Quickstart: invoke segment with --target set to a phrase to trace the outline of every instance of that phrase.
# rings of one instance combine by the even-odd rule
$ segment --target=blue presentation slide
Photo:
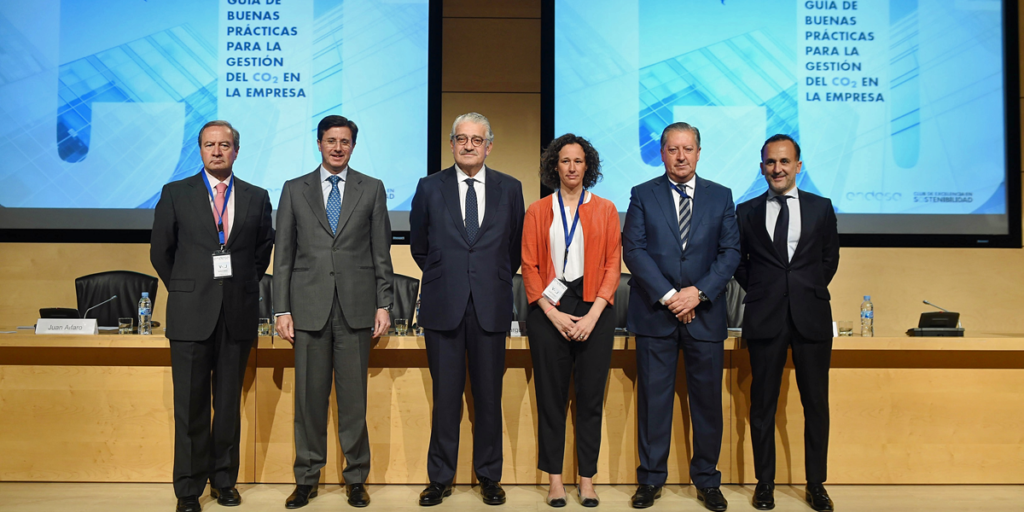
[[[683,120],[699,128],[703,143],[697,174],[730,187],[737,203],[761,195],[768,187],[759,173],[760,147],[770,134],[788,133],[802,145],[803,170],[798,187],[830,198],[840,214],[1007,214],[1002,14],[999,0],[866,0],[846,1],[762,0],[556,0],[555,45],[555,135],[571,132],[590,138],[602,156],[604,180],[593,190],[626,211],[631,187],[664,172],[658,139],[665,125]]]
[[[153,209],[164,184],[196,174],[202,169],[197,140],[199,128],[211,119],[229,120],[240,131],[240,148],[234,171],[238,177],[268,189],[276,207],[284,181],[313,171],[321,161],[316,146],[316,123],[327,114],[345,115],[360,126],[351,168],[385,180],[389,210],[408,210],[417,180],[427,170],[428,36],[428,0],[358,0],[37,0],[0,3],[0,207],[9,208],[105,209]]]

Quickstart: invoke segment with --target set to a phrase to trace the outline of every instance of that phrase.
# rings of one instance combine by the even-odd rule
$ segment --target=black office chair
[[[618,335],[627,331],[627,316],[630,290],[629,281],[632,275],[628,273],[621,273],[619,284],[614,297],[614,308],[616,320],[615,327]]]
[[[399,318],[406,319],[409,326],[415,326],[414,322],[414,318],[419,289],[419,280],[411,277],[395,273],[392,285],[394,294],[394,302],[391,314],[392,325],[394,325],[394,320]]]
[[[515,274],[512,282],[513,290],[513,316],[516,321],[522,322],[526,322],[529,312],[529,304],[524,285],[523,279],[521,274]]]
[[[96,318],[99,326],[117,326],[119,317],[132,317],[137,324],[138,305],[142,292],[148,292],[155,308],[157,300],[158,278],[133,271],[107,271],[79,277],[75,281],[78,309],[83,318]],[[111,302],[91,309],[86,317],[87,310],[117,295]]]
[[[259,293],[260,297],[259,302],[259,318],[269,318],[273,322],[274,315],[273,302],[273,276],[270,274],[265,274],[260,281],[259,288]]]

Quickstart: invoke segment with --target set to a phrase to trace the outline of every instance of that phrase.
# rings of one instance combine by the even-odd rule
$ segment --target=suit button
[[[470,248],[469,253],[471,253],[471,254],[475,252],[475,249],[474,248]]]
[[[784,292],[784,297],[788,297],[788,292]]]
[[[218,280],[218,285],[222,286],[224,282],[223,280]]]
[[[329,273],[331,275],[329,276],[334,276],[334,272],[333,271]]]

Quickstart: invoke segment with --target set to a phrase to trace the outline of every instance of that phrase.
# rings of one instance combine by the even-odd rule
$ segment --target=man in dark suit
[[[825,480],[829,429],[828,385],[833,331],[828,285],[837,271],[839,259],[839,242],[836,216],[830,200],[796,188],[796,177],[802,169],[799,145],[789,136],[780,134],[767,139],[761,151],[761,171],[769,185],[769,191],[738,206],[737,215],[741,236],[741,260],[735,279],[746,289],[743,335],[748,347],[752,374],[750,422],[757,483],[753,500],[754,507],[763,510],[774,509],[775,445],[775,418],[787,351],[791,347],[805,419],[805,438],[806,500],[817,511],[832,511],[833,504],[822,484]]]
[[[170,339],[175,428],[173,482],[178,512],[200,512],[199,500],[209,479],[212,497],[224,506],[240,505],[241,497],[235,487],[239,470],[240,396],[250,350],[257,335],[258,320],[259,282],[268,267],[273,243],[270,200],[267,191],[234,177],[231,171],[239,149],[239,133],[225,121],[211,121],[202,128],[198,137],[204,169],[194,176],[165,185],[155,211],[151,242],[151,262],[167,289],[166,336]],[[211,383],[213,407],[218,412],[211,418]]]
[[[502,441],[501,396],[505,359],[505,339],[513,318],[512,277],[520,266],[524,202],[519,180],[485,167],[484,162],[492,147],[493,135],[487,118],[471,112],[456,118],[449,138],[456,165],[419,181],[410,213],[412,255],[423,272],[419,323],[424,329],[429,368],[433,383],[432,427],[428,455],[429,486],[420,494],[420,506],[438,505],[450,492],[457,465],[462,398],[466,379],[467,359],[475,410],[473,459],[475,472],[481,484],[484,503],[495,505],[505,503],[505,494],[499,485],[502,469]]]
[[[279,336],[295,344],[295,490],[285,502],[288,509],[303,507],[316,495],[321,469],[326,465],[328,412],[332,378],[336,389],[339,441],[347,463],[343,473],[350,506],[366,507],[371,499],[364,486],[370,467],[370,449],[366,419],[368,362],[372,339],[385,333],[390,325],[389,311],[393,303],[393,273],[390,253],[391,231],[383,182],[358,172],[347,166],[357,141],[358,126],[343,116],[329,115],[319,122],[316,139],[323,163],[311,173],[285,183],[277,215],[277,244],[274,267],[274,301]]]
[[[723,432],[722,387],[724,352],[723,342],[727,335],[725,289],[739,261],[739,241],[731,190],[695,175],[701,151],[699,130],[686,123],[674,123],[664,129],[661,139],[661,155],[667,173],[633,188],[623,231],[623,259],[632,274],[627,318],[628,328],[637,335],[638,438],[640,465],[637,470],[638,488],[631,501],[634,509],[652,506],[666,480],[672,425],[672,411],[679,350],[683,351],[693,432],[693,453],[689,472],[701,500],[709,510],[725,510],[728,503],[720,491],[721,474],[717,469]]]

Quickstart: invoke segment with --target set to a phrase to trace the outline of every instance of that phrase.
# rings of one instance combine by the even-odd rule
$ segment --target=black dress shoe
[[[639,485],[631,500],[631,506],[634,508],[648,508],[652,506],[655,500],[661,497],[662,486],[645,485]]]
[[[697,488],[698,500],[704,502],[704,506],[709,510],[720,512],[726,510],[728,505],[727,501],[722,494],[719,487]]]
[[[566,506],[566,502],[564,486],[563,487],[563,496],[559,498],[554,498],[546,497],[546,502],[548,506],[555,508],[561,508]]]
[[[755,509],[762,510],[769,510],[774,509],[775,505],[774,496],[774,484],[768,483],[758,483],[755,488],[752,504]]]
[[[239,493],[235,487],[228,487],[219,489],[211,487],[210,496],[216,499],[218,504],[222,506],[237,506],[241,504],[241,498]]]
[[[830,512],[834,511],[834,505],[827,492],[822,484],[808,484],[806,488],[806,501],[811,507],[813,509],[820,512]]]
[[[580,487],[577,487],[577,492],[580,503],[583,507],[592,508],[599,506],[600,501],[598,497],[590,498],[584,498]]]
[[[449,497],[452,493],[452,486],[443,484],[436,482],[431,482],[421,493],[419,499],[419,506],[433,506],[442,503],[444,497]]]
[[[191,496],[189,497],[184,497],[177,500],[176,512],[201,512],[202,509],[198,497]]]
[[[314,485],[297,485],[286,501],[286,509],[296,509],[306,506],[310,500],[318,495],[318,487]]]
[[[505,492],[501,487],[499,483],[484,477],[479,477],[479,481],[481,485],[481,493],[483,497],[483,503],[490,505],[500,505],[506,503],[506,496]]]
[[[370,502],[370,497],[366,489],[364,484],[360,484],[351,484],[346,486],[346,490],[348,498],[348,504],[354,507],[359,507],[359,508],[368,506]]]

